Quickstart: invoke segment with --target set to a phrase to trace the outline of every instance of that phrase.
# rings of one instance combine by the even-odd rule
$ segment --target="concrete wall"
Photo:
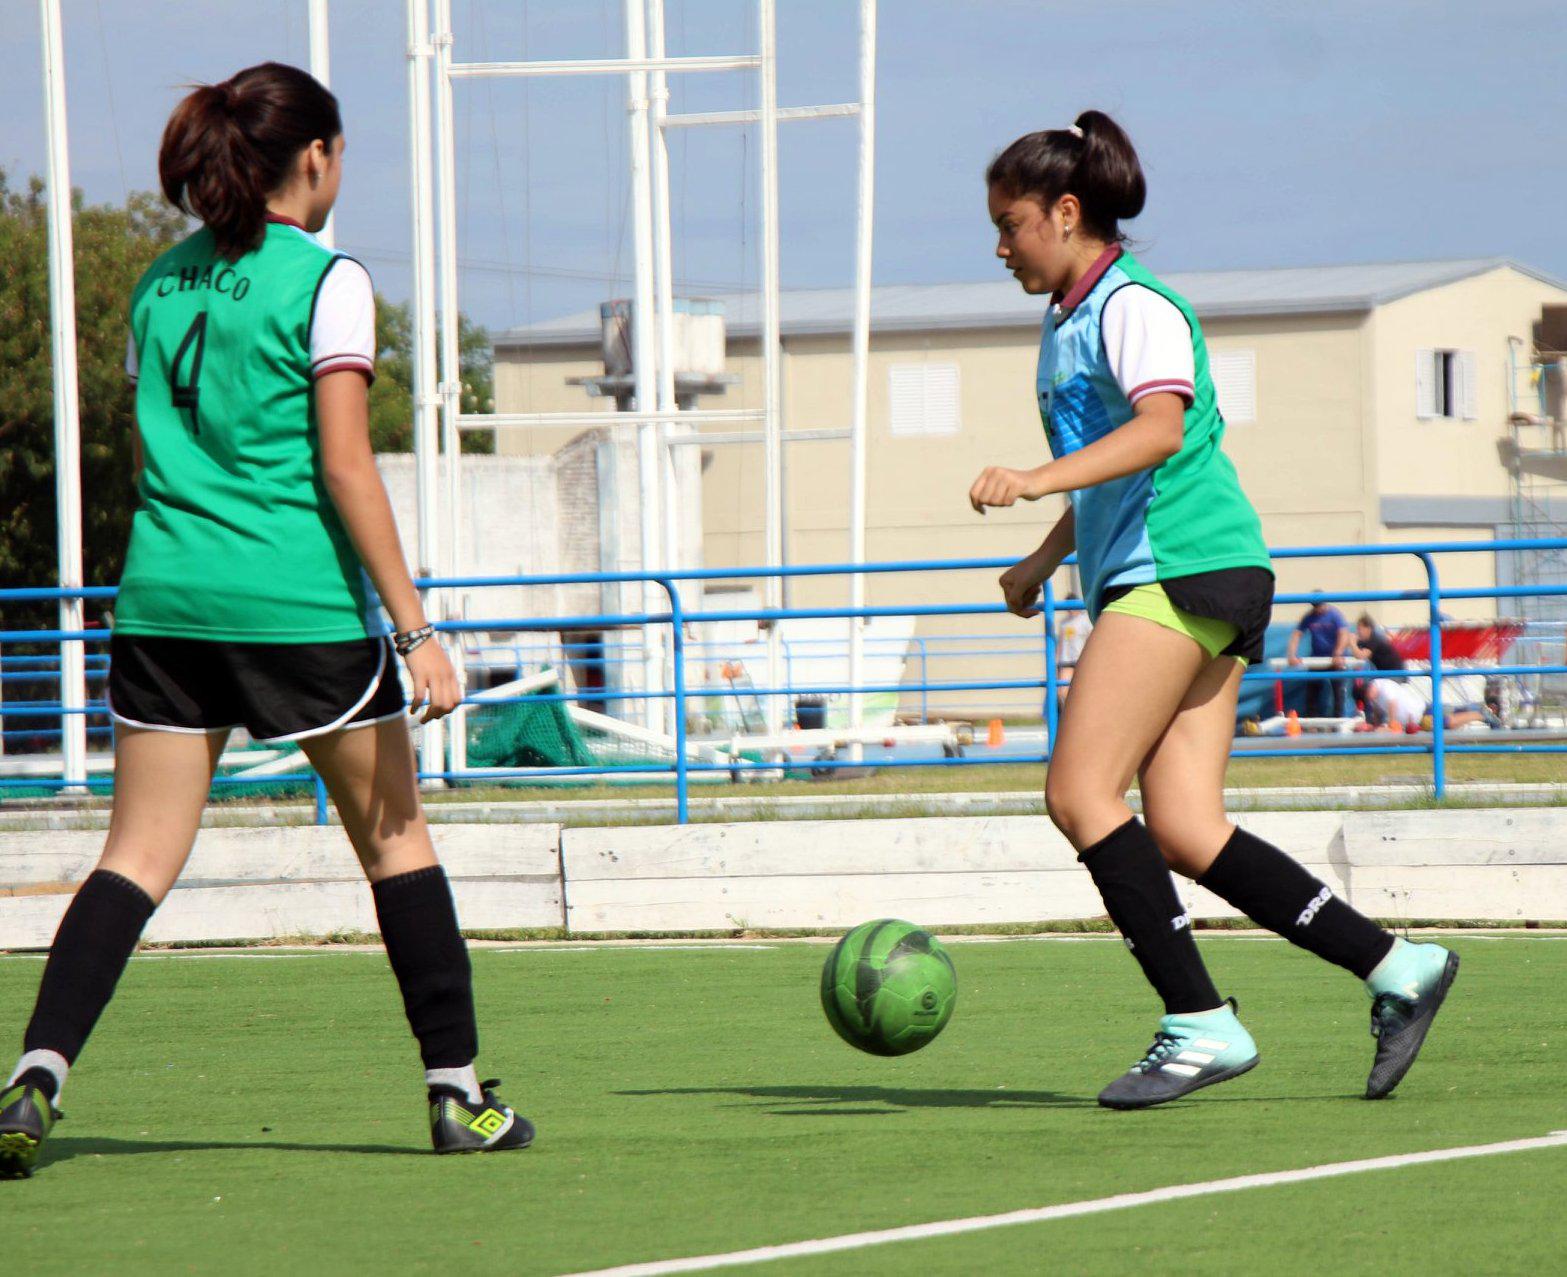
[[[1070,848],[1044,817],[1018,816],[651,826],[560,831],[558,826],[439,825],[432,828],[466,930],[564,927],[574,932],[725,931],[743,928],[843,928],[877,916],[905,916],[932,927],[1102,918],[1104,908]],[[1372,916],[1389,919],[1567,920],[1567,849],[1560,837],[1560,808],[1391,812],[1278,812],[1249,814],[1246,826],[1290,852],[1350,903]],[[204,829],[187,873],[148,927],[148,940],[166,942],[319,936],[376,929],[372,900],[339,829]],[[101,833],[0,834],[0,949],[46,948],[75,887],[97,859]],[[1234,918],[1234,910],[1191,883],[1176,880],[1194,917]]]
[[[183,877],[151,921],[145,939],[155,942],[259,940],[377,931],[372,896],[341,829],[328,827],[203,830]],[[468,930],[559,926],[564,908],[557,826],[436,826],[430,828],[436,849],[449,874],[462,923]],[[104,844],[100,831],[0,834],[0,949],[47,948],[76,886],[91,870]]]

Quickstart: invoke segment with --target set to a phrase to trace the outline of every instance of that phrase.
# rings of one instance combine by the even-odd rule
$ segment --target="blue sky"
[[[1063,125],[1090,104],[1118,116],[1137,142],[1150,180],[1149,210],[1129,228],[1156,270],[1504,255],[1567,278],[1567,240],[1559,232],[1567,197],[1560,124],[1567,119],[1566,25],[1556,4],[1420,0],[1296,3],[1047,3],[1043,0],[882,0],[875,279],[884,283],[997,278],[979,175],[991,154],[1024,130]],[[615,81],[458,84],[459,229],[464,310],[495,328],[551,317],[628,289],[624,91]],[[153,187],[158,134],[184,82],[217,79],[264,58],[306,62],[305,0],[64,0],[74,182],[93,200],[119,201],[127,190]],[[334,0],[332,85],[344,101],[350,165],[338,223],[339,243],[364,257],[387,296],[406,296],[408,240],[404,24],[401,0]],[[735,129],[679,138],[672,149],[677,271],[692,294],[753,285],[757,277],[756,140]],[[785,126],[782,145],[783,269],[786,287],[848,284],[852,267],[854,124],[843,121]],[[620,52],[622,0],[454,0],[459,59],[602,56]],[[855,90],[854,0],[780,0],[780,100],[785,104],[847,100]],[[0,163],[14,178],[43,168],[37,3],[0,0]],[[741,0],[667,0],[672,53],[719,53],[754,49],[754,4]],[[753,76],[691,76],[675,87],[676,110],[753,105]]]

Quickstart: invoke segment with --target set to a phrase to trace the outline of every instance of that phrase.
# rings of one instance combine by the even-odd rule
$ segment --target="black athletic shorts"
[[[392,644],[385,638],[306,644],[231,642],[117,634],[112,637],[107,702],[113,719],[122,726],[204,734],[243,726],[256,741],[273,742],[294,740],[389,719],[404,712],[406,705]]]
[[[1235,625],[1238,629],[1237,638],[1220,654],[1242,658],[1253,668],[1263,660],[1266,632],[1272,618],[1275,579],[1272,572],[1258,567],[1239,567],[1165,579],[1158,582],[1174,606],[1182,611]],[[1101,609],[1134,589],[1134,584],[1109,587],[1102,594]]]

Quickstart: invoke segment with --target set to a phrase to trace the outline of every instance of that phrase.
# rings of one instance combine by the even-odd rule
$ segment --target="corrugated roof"
[[[1510,268],[1567,292],[1567,283],[1504,257],[1453,260],[1267,269],[1172,272],[1163,279],[1192,303],[1200,317],[1260,316],[1323,313],[1360,313],[1406,296],[1502,268]],[[1034,326],[1042,320],[1045,299],[1023,294],[1009,278],[984,282],[923,285],[884,285],[872,289],[872,328],[880,332]],[[782,331],[785,335],[846,332],[852,324],[853,289],[784,290],[780,298]],[[596,308],[497,334],[496,346],[576,345],[598,341],[601,323]],[[756,293],[722,295],[730,336],[753,336],[759,331],[759,299]]]

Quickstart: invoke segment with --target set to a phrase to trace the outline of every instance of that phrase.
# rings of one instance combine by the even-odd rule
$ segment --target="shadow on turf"
[[[249,1151],[254,1150],[369,1155],[408,1155],[429,1156],[429,1150],[411,1146],[294,1143],[279,1141],[219,1141],[215,1140],[165,1141],[62,1136],[51,1137],[43,1156],[44,1164],[56,1164],[76,1157],[140,1155],[211,1151]]]
[[[623,1091],[616,1094],[635,1097],[712,1095],[745,1097],[765,1102],[788,1101],[814,1105],[829,1104],[859,1107],[796,1107],[772,1109],[773,1116],[856,1116],[884,1114],[910,1108],[1067,1108],[1094,1107],[1096,1102],[1090,1097],[1035,1090],[919,1089],[871,1086],[802,1086],[700,1087]],[[891,1106],[871,1109],[865,1105]]]

